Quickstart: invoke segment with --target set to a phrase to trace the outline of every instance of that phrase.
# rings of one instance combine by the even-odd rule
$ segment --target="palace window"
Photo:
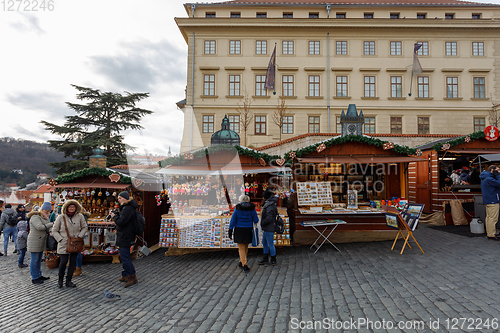
[[[390,117],[391,133],[392,134],[402,134],[402,117]]]
[[[265,96],[267,95],[267,91],[265,88],[266,75],[256,75],[255,78],[255,95],[258,96]]]
[[[446,42],[445,45],[445,55],[448,56],[456,56],[457,54],[457,42]]]
[[[238,115],[229,115],[228,118],[229,118],[230,130],[234,131],[235,132],[239,133],[240,120],[240,116]]]
[[[474,98],[485,98],[485,77],[475,77],[473,78],[474,88]]]
[[[447,77],[446,79],[447,93],[446,97],[449,98],[458,98],[458,77]]]
[[[267,41],[263,40],[257,40],[256,43],[256,54],[267,54]]]
[[[282,53],[285,55],[290,55],[294,54],[294,41],[282,41]]]
[[[309,76],[308,85],[308,92],[310,97],[319,97],[320,95],[320,76],[318,75],[311,75]]]
[[[309,116],[308,119],[309,119],[308,124],[309,133],[320,133],[320,117],[318,116]]]
[[[375,97],[375,76],[365,76],[364,79],[364,97]]]
[[[480,131],[484,131],[485,127],[485,117],[474,117],[474,132]]]
[[[339,55],[347,55],[347,41],[337,41],[336,44],[336,54]]]
[[[422,45],[418,51],[417,50],[417,55],[422,55],[426,56],[429,55],[429,43],[426,41],[420,41],[416,43]]]
[[[337,76],[336,79],[336,96],[339,97],[347,97],[348,95],[348,77],[346,76]]]
[[[475,56],[484,56],[484,43],[482,42],[472,42],[472,55]]]
[[[429,117],[418,117],[418,134],[428,134],[430,133],[429,124],[430,124]]]
[[[309,41],[309,55],[319,55],[320,53],[320,41]]]
[[[375,117],[369,117],[365,116],[364,121],[365,119],[364,126],[364,133],[369,134],[374,134],[375,132]]]
[[[364,44],[364,55],[375,55],[375,41],[365,41]]]
[[[285,116],[284,118],[283,116],[283,121],[282,134],[293,134],[293,116]]]
[[[390,55],[397,56],[403,55],[402,54],[402,42],[400,41],[391,41],[390,44]]]
[[[216,52],[216,41],[214,40],[205,40],[204,43],[204,53],[207,54],[215,54]]]
[[[229,75],[229,95],[232,96],[239,96],[240,94],[240,75]]]
[[[294,76],[292,75],[283,75],[282,78],[283,96],[294,96]]]
[[[212,115],[203,115],[203,133],[213,133],[214,131],[214,116]]]
[[[213,74],[205,74],[204,77],[204,95],[209,96],[214,96],[215,94],[215,75]]]
[[[391,97],[402,97],[402,77],[400,76],[391,76]]]
[[[229,54],[241,54],[241,41],[239,40],[230,40],[229,43]]]
[[[265,115],[263,116],[255,116],[255,135],[266,135],[266,117]]]
[[[418,78],[417,76],[418,95],[419,98],[429,98],[429,77],[427,76],[419,76]]]

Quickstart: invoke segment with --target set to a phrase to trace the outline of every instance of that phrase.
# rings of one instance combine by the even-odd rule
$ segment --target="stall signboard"
[[[333,204],[331,186],[330,182],[297,182],[297,204],[300,206],[312,206],[329,205]]]

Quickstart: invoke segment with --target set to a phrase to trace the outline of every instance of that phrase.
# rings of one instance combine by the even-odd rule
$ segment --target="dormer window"
[[[239,12],[231,12],[230,17],[233,18],[239,18],[241,17],[241,13]]]
[[[454,14],[452,13],[449,13],[445,14],[445,19],[454,19]]]
[[[309,18],[319,18],[319,13],[309,13]]]
[[[346,13],[336,13],[336,18],[339,19],[345,19],[346,17]]]
[[[481,19],[481,14],[475,13],[473,14],[472,15],[472,19]]]
[[[283,13],[283,18],[293,18],[293,13]]]
[[[206,18],[214,18],[216,17],[216,13],[214,12],[206,12]]]
[[[426,13],[418,13],[417,15],[417,19],[425,19],[426,17]]]
[[[373,17],[373,13],[364,13],[364,18],[367,19],[373,19],[374,15]]]
[[[397,13],[390,13],[390,19],[399,19],[399,15],[401,14]]]
[[[267,13],[263,12],[261,13],[256,13],[256,18],[267,18]]]

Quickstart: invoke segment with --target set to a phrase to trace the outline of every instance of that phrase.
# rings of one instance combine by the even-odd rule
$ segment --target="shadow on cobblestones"
[[[17,269],[17,254],[0,258],[1,303],[0,332],[220,332],[311,332],[315,331],[362,332],[496,332],[495,327],[484,327],[485,321],[496,322],[500,314],[498,260],[500,244],[481,238],[468,238],[436,231],[422,224],[414,234],[424,250],[424,255],[414,245],[400,256],[402,241],[398,242],[394,251],[390,250],[392,242],[338,244],[341,253],[326,245],[315,255],[307,246],[278,249],[278,266],[268,267],[256,265],[260,255],[257,249],[249,252],[250,273],[246,274],[237,267],[238,260],[237,251],[229,251],[193,254],[174,257],[164,257],[165,250],[159,250],[149,256],[135,260],[139,283],[125,290],[119,281],[121,265],[108,263],[83,265],[83,275],[74,279],[76,289],[56,288],[57,270],[48,270],[42,262],[43,274],[52,278],[41,285],[30,284],[29,268]],[[472,329],[451,330],[452,318],[474,318]],[[103,288],[122,296],[121,300],[110,302],[103,297]],[[359,324],[359,319],[372,320],[372,327]],[[397,327],[398,323],[407,326],[401,329]]]

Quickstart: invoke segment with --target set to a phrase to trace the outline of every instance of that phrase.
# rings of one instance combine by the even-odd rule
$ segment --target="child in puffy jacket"
[[[17,241],[19,254],[18,267],[21,268],[28,267],[28,265],[24,264],[24,260],[27,249],[28,227],[28,222],[24,220],[22,220],[18,222],[17,227],[18,231],[17,236]]]

